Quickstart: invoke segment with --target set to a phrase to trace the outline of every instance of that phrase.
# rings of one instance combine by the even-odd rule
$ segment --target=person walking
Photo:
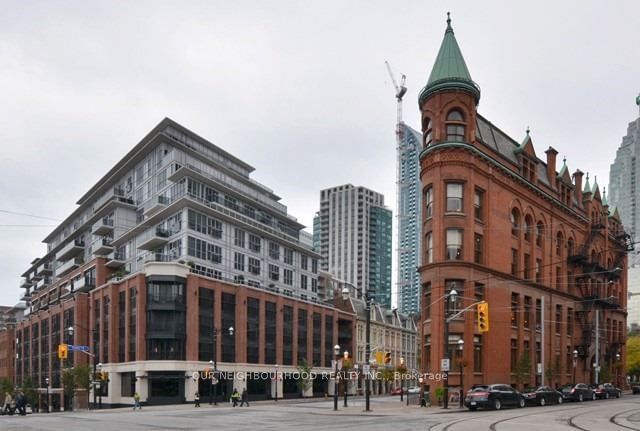
[[[247,389],[245,388],[242,393],[241,396],[241,400],[240,407],[242,407],[245,403],[248,408],[249,406]]]
[[[133,410],[134,410],[134,412],[137,407],[140,411],[141,410],[140,399],[140,394],[139,396],[138,392],[135,392],[133,396],[134,401],[134,405]]]
[[[200,407],[200,397],[198,392],[196,392],[194,396],[194,401],[195,407]]]
[[[234,389],[231,396],[232,402],[233,407],[237,407],[238,401],[240,399],[240,395],[237,390],[237,389],[234,388]]]
[[[17,396],[16,399],[16,406],[20,415],[25,416],[26,414],[26,397],[22,391],[20,391]]]

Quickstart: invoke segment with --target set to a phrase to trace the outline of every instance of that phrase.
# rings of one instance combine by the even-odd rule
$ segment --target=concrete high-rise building
[[[391,211],[384,206],[384,195],[361,186],[355,187],[351,183],[322,190],[320,194],[320,210],[318,214],[319,221],[314,223],[314,236],[319,236],[319,252],[322,256],[321,268],[336,277],[364,290],[368,288],[375,294],[376,301],[388,307],[391,307]],[[319,231],[315,231],[316,226]]]
[[[617,209],[625,229],[631,236],[633,242],[639,241],[640,215],[637,206],[640,196],[639,192],[640,186],[638,173],[640,172],[640,116],[628,125],[627,135],[623,137],[622,142],[617,151],[615,161],[610,165],[609,180],[609,191],[608,198],[612,213]],[[630,297],[628,305],[628,316],[627,321],[628,325],[635,323],[640,324],[640,255],[636,252],[630,252],[628,263],[630,269],[628,273],[628,282]],[[640,107],[640,95],[636,99],[636,104]]]
[[[421,265],[420,257],[421,241],[418,221],[420,217],[419,211],[421,199],[418,155],[423,135],[402,122],[399,126],[400,138],[400,145],[398,149],[398,190],[397,211],[398,247],[397,251],[398,259],[397,281],[398,305],[399,310],[404,313],[418,313],[420,309],[420,277],[416,269]]]
[[[0,339],[0,358],[15,358],[14,379],[20,385],[29,377],[39,389],[40,405],[71,407],[62,387],[62,369],[89,361],[88,355],[73,351],[62,361],[57,354],[59,344],[88,345],[94,368],[110,374],[91,390],[91,400],[101,396],[104,405],[132,405],[135,391],[148,404],[192,402],[194,393],[207,393],[213,384],[207,379],[190,377],[213,366],[218,373],[220,392],[246,388],[252,399],[286,397],[288,392],[301,392],[289,377],[269,381],[248,373],[273,371],[276,363],[282,373],[293,372],[301,361],[329,373],[336,343],[344,350],[353,351],[354,317],[318,300],[319,255],[311,250],[312,237],[290,213],[273,191],[249,177],[254,168],[172,120],[164,119],[78,201],[78,207],[45,238],[46,254],[32,261],[19,282],[27,302],[26,318],[15,325],[15,333]],[[306,395],[331,393],[327,379],[316,380]]]

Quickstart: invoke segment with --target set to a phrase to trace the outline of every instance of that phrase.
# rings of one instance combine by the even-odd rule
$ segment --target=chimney
[[[578,205],[582,205],[582,201],[583,197],[582,192],[582,187],[583,171],[582,173],[579,169],[574,172],[573,176],[575,188],[574,190],[575,194],[575,197],[578,203]]]
[[[549,147],[545,152],[547,156],[547,175],[551,188],[556,188],[556,175],[557,177],[556,168],[556,157],[558,153],[553,147]]]

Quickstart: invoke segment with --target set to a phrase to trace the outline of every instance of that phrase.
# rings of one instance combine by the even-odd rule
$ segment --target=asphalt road
[[[251,407],[235,408],[225,405],[214,407],[204,403],[200,409],[189,405],[147,407],[135,412],[130,409],[120,409],[29,415],[25,417],[0,417],[0,431],[15,431],[57,430],[68,431],[97,431],[214,430],[237,431],[291,430],[300,431],[328,430],[407,431],[421,430],[425,431],[506,430],[581,430],[585,431],[634,430],[640,431],[640,396],[627,395],[620,399],[603,400],[541,407],[471,412],[455,408],[446,411],[437,407],[421,408],[415,406],[407,407],[396,397],[373,398],[372,403],[373,412],[365,413],[363,400],[350,400],[350,407],[345,409],[340,399],[340,410],[334,413],[332,400],[297,402],[270,402],[252,403]]]

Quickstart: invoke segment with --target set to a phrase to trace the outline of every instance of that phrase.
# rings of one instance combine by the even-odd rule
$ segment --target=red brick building
[[[420,176],[423,189],[422,227],[423,235],[423,263],[419,269],[422,281],[422,354],[423,372],[440,372],[440,359],[444,357],[444,312],[448,304],[449,315],[484,299],[489,305],[490,331],[480,334],[477,327],[475,307],[450,321],[448,343],[449,357],[453,359],[448,385],[468,387],[475,383],[509,383],[520,387],[540,383],[556,385],[575,381],[593,383],[596,379],[595,364],[599,365],[599,380],[623,382],[626,317],[626,257],[630,238],[623,232],[618,213],[611,210],[597,184],[590,186],[588,175],[583,185],[583,173],[577,170],[571,175],[566,162],[557,170],[556,150],[549,146],[544,160],[540,158],[528,130],[521,143],[514,140],[477,112],[480,90],[471,78],[448,20],[445,36],[427,84],[420,94],[419,103],[422,117],[423,149],[420,155]],[[457,302],[452,305],[447,296],[453,288],[458,292]],[[464,382],[459,374],[460,364],[464,367]]]

